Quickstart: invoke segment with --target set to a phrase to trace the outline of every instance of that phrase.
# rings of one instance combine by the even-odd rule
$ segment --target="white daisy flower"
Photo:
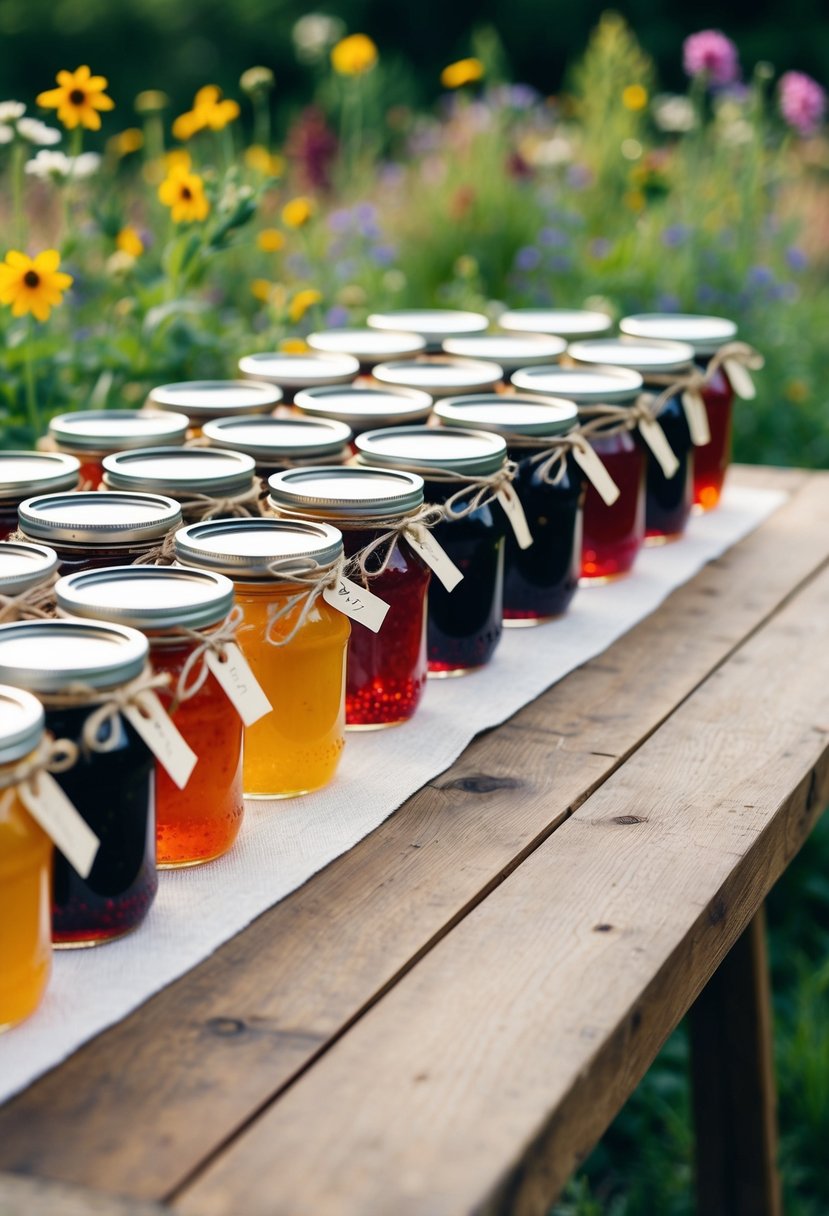
[[[8,123],[20,118],[25,112],[25,104],[21,102],[12,100],[0,102],[0,123]]]
[[[68,176],[71,165],[70,157],[59,151],[48,151],[44,149],[38,152],[34,158],[25,163],[25,173],[42,180],[61,180]]]
[[[23,117],[17,123],[17,130],[20,135],[29,142],[39,146],[52,146],[60,142],[62,136],[59,130],[49,126],[38,119],[31,117]]]
[[[14,132],[12,128],[6,124],[0,123],[0,145],[10,143],[14,137]]]

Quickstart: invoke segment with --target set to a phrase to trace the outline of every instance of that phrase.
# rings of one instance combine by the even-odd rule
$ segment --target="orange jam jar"
[[[58,453],[35,451],[0,451],[0,541],[5,539],[18,528],[18,510],[21,503],[35,495],[44,495],[59,491],[71,491],[78,487],[80,464],[75,457]]]
[[[438,309],[404,309],[368,315],[367,325],[371,330],[413,333],[422,337],[429,352],[439,352],[443,341],[448,338],[484,333],[489,325],[488,317],[481,313],[462,310]]]
[[[54,591],[60,610],[74,617],[111,621],[140,630],[148,638],[153,671],[170,675],[170,686],[157,694],[198,761],[184,789],[178,787],[161,764],[155,767],[157,863],[160,869],[199,865],[229,852],[238,834],[244,814],[242,779],[242,722],[205,660],[205,641],[224,623],[234,603],[233,585],[227,578],[207,571],[145,565],[107,568],[76,573],[60,579]]]
[[[313,591],[307,580],[333,575],[343,556],[341,532],[326,524],[261,518],[212,520],[191,524],[175,533],[175,558],[182,565],[226,574],[235,584],[236,601],[244,616],[235,638],[273,709],[245,730],[244,794],[257,799],[289,798],[327,786],[335,774],[344,745],[346,652],[350,631],[349,620]]]
[[[58,554],[60,574],[66,574],[81,569],[132,563],[147,555],[162,543],[167,534],[182,523],[180,506],[168,497],[141,493],[88,491],[69,494],[51,494],[28,499],[19,508],[19,529],[22,539],[46,543]]]
[[[102,410],[98,411],[76,411],[56,416],[49,422],[49,435],[57,451],[75,456],[80,462],[80,481],[83,488],[94,490],[98,488],[103,476],[102,461],[106,455],[138,447],[181,446],[185,440],[189,421],[184,415],[144,410]]]
[[[322,418],[276,417],[248,415],[221,419],[205,423],[202,436],[212,448],[227,449],[246,454],[254,459],[257,474],[264,478],[275,472],[298,465],[343,464],[350,458],[351,429],[345,423]]]
[[[26,811],[15,789],[15,769],[39,747],[44,733],[44,710],[35,697],[16,688],[0,685],[0,1032],[7,1030],[33,1013],[42,998],[51,968],[51,841]]]
[[[190,426],[189,437],[198,437],[205,422],[232,415],[271,414],[282,400],[282,392],[272,384],[247,380],[201,380],[170,383],[152,388],[144,405],[149,410],[171,411],[186,416]]]
[[[422,353],[427,345],[425,339],[419,334],[402,331],[384,331],[367,328],[344,327],[311,333],[306,340],[307,344],[313,351],[326,354],[344,354],[357,358],[362,373],[368,373],[376,364],[387,360],[411,357]]]
[[[372,429],[424,422],[429,418],[432,407],[432,398],[428,393],[415,390],[393,389],[367,383],[341,387],[315,388],[297,392],[294,404],[297,411],[309,418],[338,420],[348,425],[355,436]]]
[[[179,503],[185,523],[225,515],[258,515],[260,488],[255,476],[255,463],[251,457],[240,452],[199,447],[178,449],[161,447],[136,449],[107,456],[103,462],[103,485],[106,490],[163,494]]]
[[[291,403],[298,391],[312,387],[328,386],[351,383],[361,370],[357,359],[347,354],[326,354],[314,353],[265,352],[244,356],[237,365],[241,375],[276,387],[285,401]]]

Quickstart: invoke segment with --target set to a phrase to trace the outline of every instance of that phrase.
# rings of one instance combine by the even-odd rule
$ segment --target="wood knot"
[[[724,900],[718,897],[710,907],[708,915],[709,923],[715,925],[721,922],[726,917],[727,908]]]
[[[447,782],[438,788],[445,790],[457,789],[466,792],[477,794],[487,794],[502,789],[516,789],[521,788],[522,782],[512,777],[498,777],[486,774],[473,774]]]
[[[612,818],[614,822],[620,825],[631,825],[645,822],[648,821],[644,818],[633,815],[623,815]]]
[[[212,1033],[220,1037],[234,1037],[245,1033],[247,1028],[245,1022],[239,1019],[218,1017],[209,1019],[206,1024],[208,1030]]]
[[[593,926],[593,932],[605,933],[609,932],[613,930],[613,925],[606,923],[601,923]]]

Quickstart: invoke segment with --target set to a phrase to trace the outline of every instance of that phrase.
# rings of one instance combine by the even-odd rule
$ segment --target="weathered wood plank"
[[[658,1049],[755,913],[769,888],[792,858],[829,797],[829,687],[825,657],[829,649],[829,571],[825,571],[723,666],[581,807],[181,1195],[177,1207],[187,1214],[266,1216],[310,1212],[320,1216],[445,1216],[474,1211],[539,1216],[640,1079]]]
[[[169,1209],[149,1202],[100,1194],[94,1191],[65,1184],[52,1183],[0,1173],[0,1216],[169,1216]]]

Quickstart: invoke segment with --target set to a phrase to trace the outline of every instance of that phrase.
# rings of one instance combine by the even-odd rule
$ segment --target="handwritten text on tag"
[[[578,446],[573,447],[573,457],[607,506],[613,505],[621,493],[601,460],[592,447],[588,445],[584,447]]]
[[[504,484],[497,490],[497,497],[503,508],[511,525],[518,544],[521,549],[528,549],[534,542],[520,501],[512,485]]]
[[[21,800],[28,811],[83,879],[89,875],[99,848],[99,840],[57,783],[48,772],[41,772],[30,781],[19,785],[18,792]]]
[[[208,651],[205,660],[208,667],[237,711],[245,726],[250,726],[272,710],[272,706],[244,656],[235,642],[226,642],[223,647],[224,657],[220,658],[214,651]]]
[[[138,699],[141,708],[136,704],[124,706],[123,713],[168,773],[175,784],[181,789],[186,786],[198,758],[186,742],[166,712],[154,692],[145,690]]]
[[[688,389],[682,393],[682,402],[686,415],[693,446],[705,446],[710,443],[711,438],[707,412],[703,399],[696,389]]]
[[[753,400],[756,396],[756,388],[749,371],[743,364],[731,359],[726,359],[722,365],[737,396],[746,400]]]
[[[335,587],[326,587],[322,593],[323,599],[340,612],[376,633],[380,630],[389,608],[387,603],[363,587],[340,574]]]
[[[669,445],[661,426],[655,419],[644,419],[639,421],[639,429],[642,436],[657,461],[664,476],[669,479],[675,475],[679,467],[679,461]]]
[[[413,523],[406,530],[405,537],[436,575],[447,591],[452,591],[463,578],[463,574],[449,557],[428,529],[421,524]]]

